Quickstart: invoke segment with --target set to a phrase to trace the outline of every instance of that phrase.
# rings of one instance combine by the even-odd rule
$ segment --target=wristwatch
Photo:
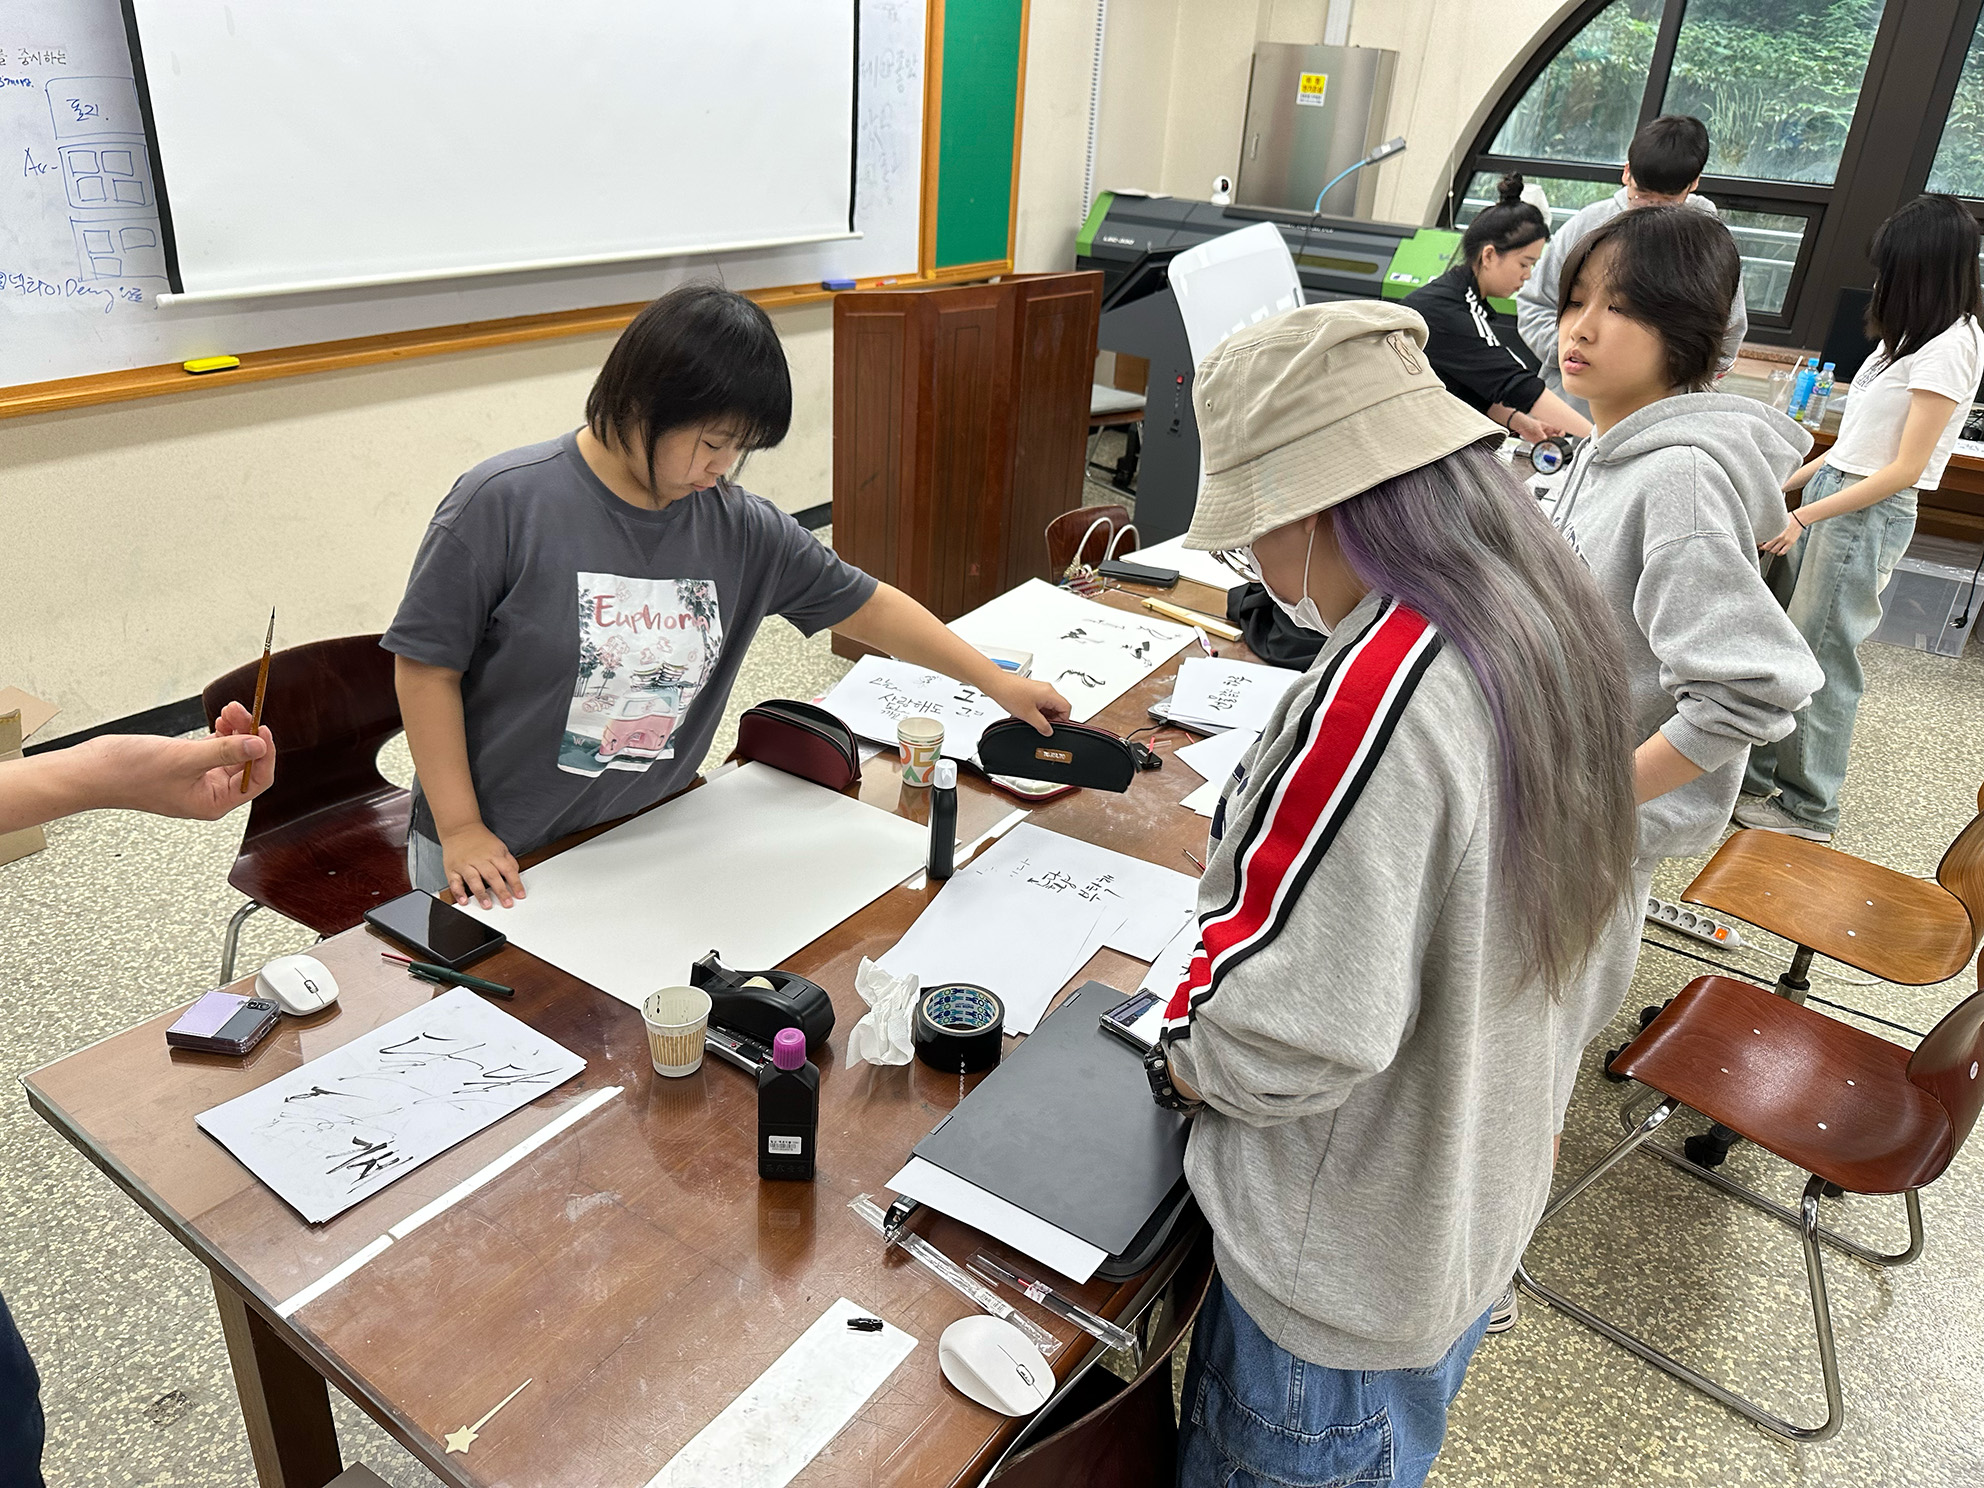
[[[1203,1101],[1187,1099],[1178,1090],[1172,1077],[1167,1054],[1160,1044],[1152,1048],[1144,1057],[1144,1066],[1154,1101],[1161,1108],[1186,1112],[1196,1111],[1202,1107]]]

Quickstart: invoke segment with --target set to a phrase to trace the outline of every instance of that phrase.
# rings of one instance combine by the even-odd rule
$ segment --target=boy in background
[[[1603,223],[1627,211],[1650,206],[1684,205],[1717,217],[1715,204],[1695,192],[1709,155],[1709,136],[1704,123],[1691,115],[1663,115],[1642,126],[1633,137],[1622,173],[1622,188],[1611,197],[1582,208],[1551,237],[1529,280],[1517,295],[1518,328],[1524,340],[1539,358],[1546,386],[1587,418],[1591,411],[1584,401],[1566,390],[1558,363],[1559,301],[1563,268],[1581,239]],[[1717,375],[1729,370],[1747,332],[1747,313],[1739,281],[1721,344]]]

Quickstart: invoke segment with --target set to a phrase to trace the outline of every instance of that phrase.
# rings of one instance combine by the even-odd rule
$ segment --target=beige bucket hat
[[[1230,335],[1197,366],[1193,395],[1201,441],[1204,477],[1185,547],[1202,550],[1236,549],[1289,522],[1334,506],[1394,476],[1422,467],[1478,441],[1507,432],[1448,392],[1425,358],[1426,326],[1418,313],[1402,305],[1380,301],[1343,301],[1300,308]]]

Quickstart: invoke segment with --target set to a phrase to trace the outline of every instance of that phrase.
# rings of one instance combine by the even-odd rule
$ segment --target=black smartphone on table
[[[507,945],[507,936],[426,892],[415,890],[364,913],[364,922],[409,948],[418,959],[460,971]]]
[[[217,990],[206,993],[166,1030],[165,1038],[168,1046],[229,1055],[245,1054],[257,1046],[277,1024],[281,1011],[274,1001]]]

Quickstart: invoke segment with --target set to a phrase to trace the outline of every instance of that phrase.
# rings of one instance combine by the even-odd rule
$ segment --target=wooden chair
[[[1148,1337],[1135,1379],[1127,1384],[1098,1368],[1091,1368],[1056,1406],[1051,1417],[1032,1428],[1048,1434],[1004,1459],[986,1481],[1007,1488],[1059,1488],[1077,1484],[1087,1488],[1145,1488],[1175,1482],[1177,1442],[1172,1357],[1181,1336],[1197,1316],[1214,1273],[1210,1230],[1203,1232],[1171,1280],[1166,1305]]]
[[[1688,1164],[1695,1176],[1795,1228],[1801,1239],[1827,1404],[1827,1418],[1817,1427],[1795,1426],[1544,1285],[1519,1265],[1517,1282],[1547,1303],[1780,1436],[1799,1441],[1825,1441],[1842,1425],[1843,1401],[1820,1249],[1825,1244],[1872,1265],[1894,1268],[1917,1259],[1925,1244],[1918,1191],[1946,1171],[1984,1106],[1984,989],[1969,997],[1942,1019],[1913,1053],[1749,983],[1709,975],[1691,982],[1621,1054],[1617,1066],[1655,1091],[1653,1108],[1642,1117],[1622,1111],[1629,1134],[1547,1206],[1539,1229],[1653,1135],[1678,1107],[1690,1107],[1803,1170],[1809,1177],[1796,1213],[1711,1170]],[[1911,1243],[1898,1254],[1879,1254],[1819,1226],[1819,1200],[1828,1183],[1850,1192],[1904,1196]]]
[[[1745,920],[1795,943],[1793,958],[1774,986],[1779,994],[1801,1004],[1809,992],[1809,965],[1816,952],[1896,984],[1929,985],[1958,975],[1984,943],[1984,788],[1979,788],[1977,816],[1952,840],[1932,880],[1915,878],[1813,842],[1759,830],[1740,831],[1729,837],[1683,893],[1683,899]],[[1687,1139],[1687,1157],[1703,1166],[1718,1166],[1729,1150],[1727,1135],[1719,1129]]]
[[[410,793],[387,782],[377,769],[378,751],[402,728],[394,683],[394,656],[380,647],[378,634],[314,642],[273,654],[263,716],[279,744],[275,783],[253,802],[229,883],[249,898],[226,927],[220,981],[231,982],[242,923],[259,908],[270,907],[325,936],[355,927],[366,910],[408,891],[405,848],[411,804]],[[259,658],[208,684],[201,699],[210,726],[230,700],[252,706]]]
[[[1956,976],[1977,952],[1984,935],[1984,788],[1979,788],[1977,816],[1955,838],[1943,856],[1933,880],[1918,879],[1812,842],[1760,830],[1739,831],[1728,838],[1686,889],[1682,899],[1738,917],[1795,943],[1794,958],[1775,986],[1781,994],[1801,1003],[1809,989],[1807,974],[1814,951],[1893,983],[1924,986]]]
[[[1099,563],[1105,558],[1123,556],[1138,549],[1138,535],[1127,508],[1120,504],[1104,504],[1073,509],[1054,518],[1045,530],[1050,571],[1057,581],[1070,565],[1080,562]]]

